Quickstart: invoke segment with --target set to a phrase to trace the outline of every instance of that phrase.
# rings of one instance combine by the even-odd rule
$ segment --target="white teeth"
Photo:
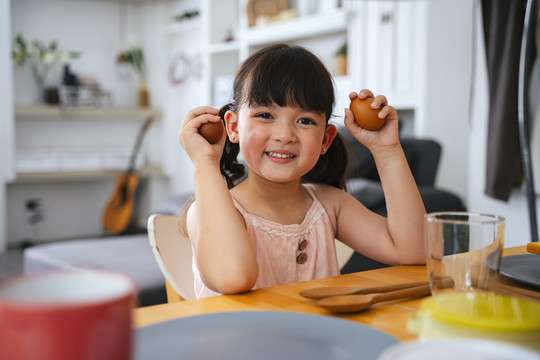
[[[295,155],[289,154],[281,154],[272,152],[268,152],[268,155],[273,157],[282,158],[291,158],[295,157]]]

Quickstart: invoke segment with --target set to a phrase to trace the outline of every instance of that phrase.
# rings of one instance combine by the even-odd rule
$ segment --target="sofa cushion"
[[[70,268],[91,268],[106,269],[123,273],[133,278],[138,287],[139,292],[138,301],[138,306],[147,306],[166,302],[166,295],[164,278],[154,258],[146,233],[142,234],[104,237],[65,241],[44,244],[26,248],[23,257],[23,268],[25,273],[55,269]]]

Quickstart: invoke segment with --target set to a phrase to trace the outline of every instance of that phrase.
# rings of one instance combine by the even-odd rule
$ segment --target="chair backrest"
[[[148,229],[149,241],[156,260],[166,280],[168,302],[195,299],[194,288],[194,278],[192,268],[192,251],[191,244],[188,238],[182,235],[179,226],[179,217],[174,215],[167,215],[155,214],[150,216],[148,223]]]

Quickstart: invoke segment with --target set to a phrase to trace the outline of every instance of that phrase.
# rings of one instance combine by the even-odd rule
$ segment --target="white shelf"
[[[233,41],[229,42],[225,42],[212,44],[210,47],[210,52],[214,54],[229,52],[239,51],[239,49],[240,45],[239,45],[238,41]]]
[[[76,181],[101,180],[115,178],[124,172],[123,170],[91,170],[89,171],[65,171],[43,172],[27,172],[17,173],[14,183],[42,183],[51,182]],[[164,176],[163,169],[159,166],[148,166],[136,171],[140,177],[144,178],[160,176]]]
[[[251,45],[263,45],[278,42],[302,39],[346,31],[347,29],[347,12],[340,10],[329,14],[305,16],[280,22],[257,27],[249,28],[240,34],[247,43]]]
[[[192,20],[188,20],[181,22],[176,22],[169,25],[166,30],[167,34],[172,35],[179,35],[187,33],[195,32],[200,31],[201,27],[201,19],[194,19]]]
[[[159,109],[151,108],[124,108],[102,107],[69,107],[44,105],[32,106],[15,106],[15,118],[63,118],[67,117],[92,118],[130,118],[143,119],[152,116],[157,117],[161,117],[161,112]]]

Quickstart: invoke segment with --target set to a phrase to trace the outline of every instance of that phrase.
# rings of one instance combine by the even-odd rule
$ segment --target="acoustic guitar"
[[[142,143],[143,137],[153,120],[150,116],[145,122],[139,131],[137,137],[129,162],[127,170],[118,176],[113,193],[108,202],[103,212],[102,223],[103,229],[108,233],[117,235],[126,232],[131,224],[134,205],[135,194],[139,180],[135,167],[136,158]]]

